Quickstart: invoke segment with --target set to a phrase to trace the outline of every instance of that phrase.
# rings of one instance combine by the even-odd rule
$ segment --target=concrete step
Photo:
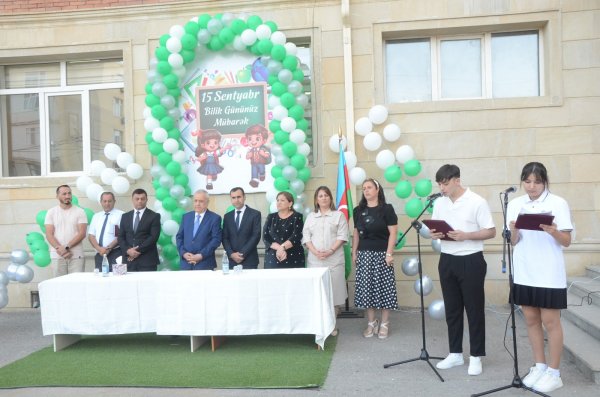
[[[568,277],[567,284],[568,292],[575,295],[580,297],[581,302],[581,298],[585,298],[584,302],[589,299],[593,305],[600,306],[600,279],[595,280],[591,278],[587,277]]]
[[[586,276],[593,279],[594,278],[600,279],[600,266],[598,265],[591,265],[586,267]]]
[[[562,323],[564,334],[564,359],[572,361],[583,374],[589,379],[600,385],[600,342],[571,322],[570,320],[563,318]]]
[[[567,297],[568,305],[567,309],[562,311],[562,317],[568,319],[572,323],[591,336],[596,339],[598,344],[600,344],[600,306],[588,304],[587,300],[584,300],[581,304],[581,298],[573,294],[568,293]]]

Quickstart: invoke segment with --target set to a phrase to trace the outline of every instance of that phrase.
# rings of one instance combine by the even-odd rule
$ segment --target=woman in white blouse
[[[307,267],[329,267],[332,280],[333,300],[337,314],[347,298],[347,292],[345,282],[345,263],[343,246],[348,240],[348,224],[343,213],[335,209],[332,194],[329,188],[321,185],[314,193],[314,212],[309,214],[304,224],[302,242],[308,250]],[[337,336],[337,329],[331,334]]]

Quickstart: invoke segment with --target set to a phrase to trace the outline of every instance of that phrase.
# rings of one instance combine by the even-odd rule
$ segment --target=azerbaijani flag
[[[336,198],[336,208],[344,214],[348,223],[352,216],[353,206],[349,180],[348,171],[345,159],[343,147],[340,138],[340,143],[337,185]],[[350,239],[348,243],[344,244],[345,262],[345,277],[347,279],[351,272],[352,266]]]

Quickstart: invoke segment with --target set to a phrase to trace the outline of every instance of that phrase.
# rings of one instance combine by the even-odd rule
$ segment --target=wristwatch
[[[393,255],[388,253],[386,253],[386,256],[389,257],[393,257]]]
[[[69,245],[66,245],[65,248],[66,251],[69,251],[70,249]]]

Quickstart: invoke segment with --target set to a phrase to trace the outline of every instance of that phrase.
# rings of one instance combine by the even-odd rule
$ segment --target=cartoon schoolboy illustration
[[[269,147],[265,145],[268,138],[268,130],[263,125],[257,124],[248,128],[245,133],[246,140],[249,147],[246,158],[250,160],[251,168],[251,179],[249,183],[254,188],[258,187],[260,181],[265,181],[265,165],[271,163],[271,153]]]
[[[209,190],[213,189],[212,181],[217,180],[217,176],[225,169],[219,164],[219,157],[223,155],[229,148],[221,148],[220,144],[221,140],[221,134],[218,130],[212,129],[198,131],[198,145],[195,152],[197,159],[200,163],[200,167],[196,170],[202,175],[205,175],[207,179],[206,185],[206,189]]]

